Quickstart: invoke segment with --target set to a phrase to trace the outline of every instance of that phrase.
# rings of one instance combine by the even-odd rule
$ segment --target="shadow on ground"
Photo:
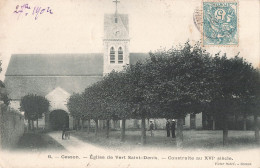
[[[38,151],[56,150],[60,151],[65,150],[65,148],[51,137],[45,133],[25,133],[20,139],[15,149],[16,150],[21,150]]]

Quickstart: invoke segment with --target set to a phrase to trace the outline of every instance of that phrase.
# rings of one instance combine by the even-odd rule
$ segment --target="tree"
[[[42,114],[48,111],[49,109],[50,104],[48,100],[44,97],[32,94],[28,94],[28,95],[22,97],[21,99],[20,106],[20,110],[25,112],[25,118],[28,119],[29,127],[31,129],[30,125],[30,121],[34,121],[37,120],[37,130],[38,128],[38,119],[42,117]],[[34,123],[32,126],[34,130]]]
[[[228,142],[228,116],[235,114],[241,114],[241,111],[236,108],[238,105],[244,109],[242,113],[247,114],[246,110],[251,105],[247,102],[252,95],[252,93],[250,90],[251,85],[253,79],[251,74],[253,70],[252,66],[242,58],[236,56],[233,58],[228,59],[225,54],[221,58],[218,53],[213,60],[214,68],[211,93],[211,100],[210,104],[213,109],[214,115],[221,117],[222,121],[221,125],[223,126],[223,145],[226,145]]]
[[[141,119],[141,142],[143,145],[146,144],[146,136],[145,119],[148,118],[152,118],[151,114],[150,105],[146,98],[148,93],[146,87],[150,85],[151,83],[147,79],[149,78],[146,78],[148,68],[145,63],[137,62],[135,65],[131,65],[127,67],[125,73],[125,77],[126,83],[124,89],[124,95],[125,99],[129,106],[131,110],[129,111],[131,118],[134,118]]]
[[[103,100],[102,102],[101,100],[102,114],[103,118],[107,120],[107,122],[106,127],[107,125],[106,133],[107,139],[109,136],[109,124],[110,120],[117,120],[122,119],[122,123],[121,140],[124,141],[125,137],[125,119],[127,118],[126,111],[126,104],[124,101],[124,95],[123,93],[126,82],[124,81],[124,77],[125,73],[123,72],[119,72],[113,71],[107,75],[100,83],[102,89],[100,90],[102,94]]]
[[[10,99],[8,98],[8,94],[4,84],[0,79],[0,101],[3,101],[5,103],[3,104],[9,105],[10,103]],[[1,67],[2,63],[0,59],[0,74],[2,70],[2,68]]]
[[[256,143],[260,143],[259,128],[258,118],[260,114],[259,108],[260,110],[260,69],[257,69],[254,74],[255,77],[254,78],[256,82],[252,81],[253,82],[254,82],[253,92],[254,94],[253,98],[254,100],[253,107],[254,123],[255,135],[255,139]]]
[[[82,119],[83,115],[84,106],[84,102],[83,95],[81,94],[77,94],[79,93],[75,94],[75,93],[71,95],[68,101],[67,105],[69,112],[70,110],[70,115],[74,117],[77,121],[77,130],[79,127],[80,119]]]
[[[83,94],[84,100],[84,109],[83,116],[85,116],[89,118],[89,119],[93,119],[95,122],[95,134],[97,137],[98,129],[98,120],[101,119],[102,119],[102,113],[101,102],[103,98],[102,98],[100,90],[101,90],[100,86],[100,82],[97,82],[90,86],[91,87],[86,88]]]
[[[199,113],[205,110],[205,105],[209,99],[210,96],[209,91],[210,88],[209,75],[211,68],[211,60],[207,52],[200,48],[199,44],[194,45],[193,47],[187,42],[183,48],[179,50],[173,48],[167,51],[163,50],[151,53],[151,61],[148,63],[150,67],[147,76],[152,84],[148,85],[149,89],[148,98],[151,106],[153,104],[153,112],[152,116],[168,118],[177,118],[177,145],[180,145],[183,140],[183,118],[188,114],[194,114]]]
[[[129,87],[131,79],[130,79],[128,74],[126,73],[126,69],[122,70],[124,71],[118,72],[112,71],[108,76],[107,78],[108,82],[112,84],[111,86],[110,84],[110,89],[112,92],[111,91],[109,95],[111,102],[109,105],[110,105],[110,110],[111,108],[113,112],[113,116],[112,118],[116,120],[121,119],[122,123],[121,132],[121,141],[125,141],[125,129],[126,119],[133,117],[131,114],[132,108],[127,95],[130,87]]]
[[[8,98],[8,94],[4,84],[0,79],[0,101],[3,101],[5,103],[3,104],[9,105],[10,103],[10,99]]]
[[[253,115],[254,117],[254,122],[255,138],[255,142],[258,143],[259,143],[259,130],[258,117],[260,114],[259,107],[260,109],[260,73],[259,69],[251,69],[247,75],[247,79],[246,83],[242,84],[246,87],[246,92],[241,97],[241,104],[244,105],[244,109],[243,113],[246,115]]]
[[[127,119],[131,118],[131,110],[132,112],[131,104],[129,103],[126,95],[125,92],[129,87],[129,82],[130,82],[125,71],[124,69],[124,71],[118,72],[114,74],[116,76],[114,81],[115,85],[113,86],[116,86],[114,94],[114,104],[115,116],[116,116],[121,119],[122,123],[121,134],[121,141],[124,142],[125,140],[125,135],[126,119]]]

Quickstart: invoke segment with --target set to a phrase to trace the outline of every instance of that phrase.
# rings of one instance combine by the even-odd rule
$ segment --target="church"
[[[57,121],[57,117],[63,116],[65,119],[69,128],[73,128],[75,124],[66,105],[69,97],[74,93],[80,93],[84,91],[84,89],[90,86],[94,83],[101,80],[107,74],[113,70],[119,71],[123,69],[123,67],[130,64],[134,64],[138,61],[141,61],[149,57],[149,53],[132,53],[129,49],[130,44],[129,31],[129,19],[127,14],[119,14],[117,11],[117,5],[118,1],[116,0],[116,10],[114,14],[104,14],[104,21],[103,52],[97,53],[73,54],[12,54],[5,76],[5,84],[11,100],[11,108],[19,109],[20,105],[20,101],[22,97],[28,94],[34,94],[46,97],[50,102],[50,110],[45,115],[40,123],[41,126],[47,129],[57,129],[61,126],[54,122]],[[194,115],[189,115],[185,118],[184,127],[189,128],[202,128],[202,113]],[[164,119],[154,119],[157,128],[164,128],[166,120]],[[139,127],[139,121],[135,120],[129,120],[127,123],[127,128]]]

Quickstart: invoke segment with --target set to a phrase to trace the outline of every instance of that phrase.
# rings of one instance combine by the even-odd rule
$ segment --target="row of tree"
[[[67,105],[71,115],[78,119],[88,120],[93,119],[96,123],[96,129],[98,126],[98,120],[107,120],[107,138],[109,135],[109,120],[122,120],[122,134],[121,138],[124,142],[125,136],[125,123],[126,119],[141,119],[141,140],[142,144],[146,144],[145,125],[145,119],[154,118],[173,118],[177,119],[177,140],[182,141],[183,137],[182,131],[183,119],[187,114],[194,114],[202,112],[207,113],[216,118],[221,118],[223,129],[223,144],[227,144],[228,129],[227,120],[229,115],[240,114],[254,115],[255,123],[255,135],[256,141],[259,141],[259,132],[257,124],[257,116],[259,115],[260,89],[260,78],[259,71],[253,68],[251,64],[238,56],[228,59],[225,54],[221,57],[219,53],[212,57],[209,53],[202,49],[199,44],[192,46],[187,42],[183,48],[178,50],[174,48],[167,50],[160,50],[150,54],[150,58],[145,61],[139,62],[133,65],[126,66],[124,70],[119,72],[112,71],[100,81],[85,89],[84,93],[71,95]]]

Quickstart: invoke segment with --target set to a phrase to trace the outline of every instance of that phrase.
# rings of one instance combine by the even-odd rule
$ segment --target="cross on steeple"
[[[117,17],[117,4],[121,2],[119,0],[115,0],[113,1],[116,5],[116,12],[115,13]]]

